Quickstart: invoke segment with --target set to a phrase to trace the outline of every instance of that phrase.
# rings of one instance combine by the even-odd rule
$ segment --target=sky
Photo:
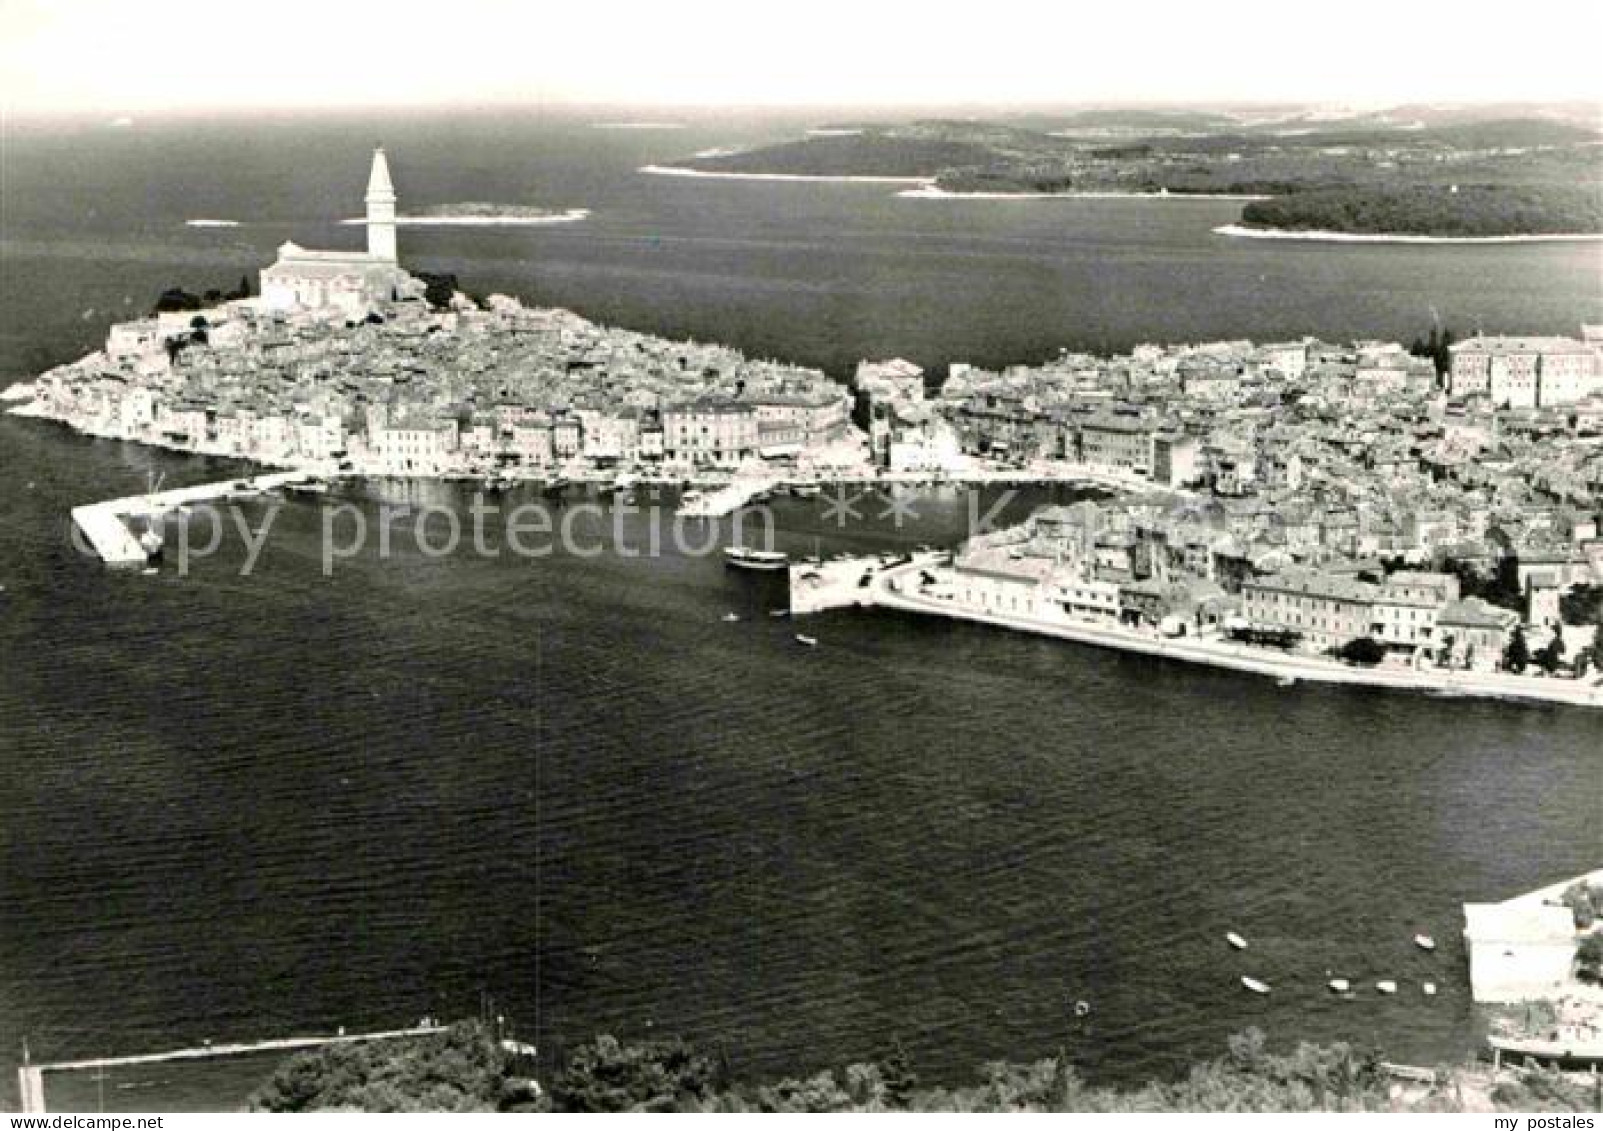
[[[254,107],[313,108],[562,103],[678,106],[1059,105],[1083,102],[1288,101],[1374,105],[1415,101],[1603,101],[1597,46],[1603,42],[1603,4],[1593,0],[1522,0],[1520,4],[1402,0],[1194,0],[1190,3],[1147,0],[965,0],[796,0],[782,4],[757,0],[429,0],[266,0],[0,0],[0,105],[8,114],[227,110]]]

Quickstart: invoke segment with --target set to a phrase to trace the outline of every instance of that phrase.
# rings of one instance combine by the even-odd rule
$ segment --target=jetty
[[[676,511],[677,516],[701,518],[719,517],[733,513],[774,491],[782,481],[777,478],[767,477],[739,478],[718,489],[685,502]]]
[[[792,563],[789,568],[790,611],[792,615],[804,615],[835,609],[872,606],[876,603],[877,591],[874,583],[882,572],[894,568],[916,565],[932,565],[946,556],[939,552],[921,551],[911,555],[843,556],[827,559],[810,559]]]
[[[207,1045],[153,1053],[37,1064],[24,1064],[18,1068],[19,1091],[22,1112],[29,1114],[45,1114],[44,1073],[96,1070],[181,1061],[188,1061],[271,1052],[291,1052],[336,1045],[421,1037],[445,1032],[447,1027],[429,1024],[410,1028],[363,1033],[282,1038],[259,1041]]]
[[[127,523],[130,518],[142,518],[149,524],[181,506],[261,493],[313,480],[318,477],[308,471],[287,471],[132,496],[77,507],[72,510],[72,518],[102,561],[109,565],[143,565],[151,556]]]

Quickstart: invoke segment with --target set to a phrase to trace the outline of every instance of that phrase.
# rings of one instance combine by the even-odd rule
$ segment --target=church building
[[[279,247],[276,263],[261,270],[261,302],[265,308],[275,310],[335,310],[349,318],[361,317],[369,308],[419,291],[418,283],[398,265],[396,231],[396,196],[384,152],[381,146],[375,150],[366,196],[367,252],[310,250],[288,241]]]

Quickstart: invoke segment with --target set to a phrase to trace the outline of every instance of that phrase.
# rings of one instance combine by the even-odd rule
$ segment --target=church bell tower
[[[375,149],[366,196],[367,251],[371,257],[393,263],[397,262],[397,246],[395,224],[397,199],[382,146]]]

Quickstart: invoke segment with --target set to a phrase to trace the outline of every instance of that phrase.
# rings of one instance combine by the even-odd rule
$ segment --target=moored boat
[[[788,564],[788,555],[780,551],[765,551],[738,545],[724,548],[725,564],[733,567],[751,570],[770,571],[784,569]]]
[[[1421,985],[1422,993],[1426,996],[1435,996],[1437,992],[1437,987],[1434,982],[1426,981]]]
[[[1421,949],[1427,951],[1434,951],[1436,948],[1436,943],[1432,937],[1427,934],[1419,933],[1414,936],[1414,943]]]
[[[1240,980],[1243,986],[1252,992],[1260,994],[1267,994],[1271,992],[1271,988],[1267,983],[1253,977],[1243,975]]]
[[[1397,990],[1397,985],[1395,981],[1391,980],[1381,980],[1376,982],[1376,989],[1383,994],[1395,994]]]
[[[1349,980],[1344,978],[1333,978],[1326,983],[1331,991],[1338,994],[1344,994],[1349,992],[1351,988],[1351,984]]]
[[[1233,931],[1226,933],[1226,939],[1230,946],[1239,950],[1247,948],[1248,944],[1247,940],[1241,935]]]
[[[818,640],[814,637],[803,634],[796,634],[795,637],[796,642],[808,647],[813,647],[818,644]]]

